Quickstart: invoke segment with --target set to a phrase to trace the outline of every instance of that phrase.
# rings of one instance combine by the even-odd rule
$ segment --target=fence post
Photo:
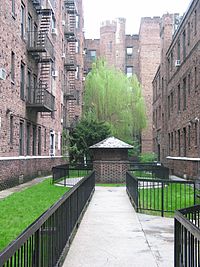
[[[35,231],[35,244],[34,259],[34,265],[32,266],[36,267],[40,267],[40,252],[41,254],[40,249],[40,229],[38,229],[36,233]]]
[[[161,198],[161,216],[164,217],[164,182],[162,180],[161,184],[162,183]]]
[[[181,230],[181,225],[179,221],[175,218],[174,221],[174,225],[175,229],[174,234],[174,266],[180,266],[180,253],[181,237],[180,238]]]
[[[196,182],[194,180],[194,206],[196,203]]]
[[[138,180],[136,180],[136,212],[138,212],[138,201],[139,203],[138,199],[139,195],[138,190]]]

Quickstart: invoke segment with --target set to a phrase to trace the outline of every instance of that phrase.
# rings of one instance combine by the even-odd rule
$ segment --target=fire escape
[[[74,113],[75,115],[74,106],[74,100],[76,100],[75,95],[75,83],[76,61],[76,40],[77,42],[76,35],[76,16],[77,12],[75,2],[75,0],[65,0],[65,5],[67,13],[67,21],[64,31],[65,37],[67,41],[67,54],[64,63],[65,68],[67,72],[67,78],[68,76],[67,82],[64,89],[64,97],[66,102],[68,113],[67,111],[68,118],[65,118],[65,125],[64,123],[65,128],[70,129],[74,127]]]
[[[54,59],[54,48],[49,36],[52,14],[52,8],[43,8],[40,3],[40,0],[32,0],[32,2],[37,11],[38,15],[40,18],[39,27],[34,27],[34,31],[28,31],[28,37],[27,48],[28,52],[34,59],[38,64],[38,75],[36,84],[32,87],[28,89],[26,103],[27,108],[32,108],[39,112],[53,112],[55,103],[55,98],[51,92],[51,66]]]

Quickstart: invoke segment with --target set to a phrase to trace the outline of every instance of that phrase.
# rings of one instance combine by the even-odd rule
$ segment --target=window
[[[188,43],[188,47],[190,44],[190,22],[188,22],[187,33],[188,37],[187,35],[188,39],[187,37]]]
[[[162,76],[161,82],[162,96],[163,98],[164,94],[164,78]]]
[[[15,17],[15,0],[12,0],[12,16]]]
[[[177,98],[177,102],[178,112],[180,112],[181,103],[180,94],[180,83],[178,86]]]
[[[172,113],[173,111],[174,99],[173,92],[171,92],[170,97],[171,102],[170,100],[170,107]]]
[[[13,119],[13,115],[11,115],[10,118],[10,145],[13,145],[13,132],[14,128]]]
[[[183,110],[186,110],[187,103],[186,94],[186,78],[184,78],[183,81]]]
[[[80,25],[80,19],[78,15],[76,15],[76,29],[79,29]]]
[[[31,73],[28,69],[27,78],[27,95],[26,93],[27,101],[30,102],[31,102]]]
[[[174,145],[173,142],[174,144],[173,140],[174,142],[173,137],[173,131],[171,134],[171,149],[173,152],[174,146]]]
[[[197,89],[197,67],[195,67],[194,72],[194,82],[195,92]]]
[[[21,72],[20,77],[21,75],[20,80],[20,97],[23,101],[24,99],[24,94],[25,80],[25,66],[22,62],[21,64]]]
[[[25,7],[22,3],[21,5],[21,37],[24,38],[25,36]]]
[[[79,80],[80,76],[80,72],[79,71],[80,67],[78,66],[77,65],[75,75],[75,79]]]
[[[183,59],[185,59],[186,55],[186,34],[184,29],[183,34]]]
[[[23,122],[20,122],[19,135],[19,155],[23,155],[24,153],[24,127]]]
[[[198,124],[196,121],[194,127],[195,125],[194,129],[195,127],[195,146],[197,146],[198,134]]]
[[[171,141],[170,133],[168,133],[168,152],[170,156]]]
[[[178,40],[177,45],[177,60],[180,60],[180,40]]]
[[[183,131],[183,156],[186,157],[186,129],[184,126]]]
[[[189,72],[188,77],[188,93],[190,96],[191,86],[191,76]]]
[[[80,49],[79,45],[79,41],[80,40],[76,41],[76,52],[77,54],[81,51],[79,51]]]
[[[45,127],[44,134],[44,151],[46,151],[47,145],[47,132]]]
[[[181,154],[181,148],[180,135],[180,130],[178,130],[178,156],[182,155]]]
[[[38,130],[38,155],[41,155],[41,127],[39,127]]]
[[[111,53],[112,51],[112,41],[110,41],[108,45],[108,48]]]
[[[56,28],[56,22],[55,17],[52,17],[52,29]]]
[[[32,135],[33,133],[32,140],[32,155],[36,155],[36,128],[34,125],[32,128]]]
[[[26,128],[26,155],[30,155],[30,125],[31,124],[27,123]]]
[[[90,50],[89,53],[90,60],[95,60],[96,58],[96,50]]]
[[[168,118],[170,118],[170,94],[168,97]]]
[[[197,12],[195,9],[194,16],[194,33],[196,36],[197,30]]]
[[[173,68],[174,59],[173,58],[173,52],[171,52],[171,56],[170,65],[171,72]]]
[[[14,84],[15,78],[15,54],[12,50],[11,55],[11,80]]]
[[[191,126],[189,124],[188,129],[188,147],[190,147],[191,143]]]
[[[126,51],[127,56],[132,56],[133,52],[133,47],[128,47],[127,46]]]
[[[28,45],[31,47],[33,43],[32,38],[33,38],[32,25],[32,18],[30,14],[28,14]]]
[[[133,67],[131,66],[127,66],[126,69],[126,73],[127,77],[132,77],[133,75]]]

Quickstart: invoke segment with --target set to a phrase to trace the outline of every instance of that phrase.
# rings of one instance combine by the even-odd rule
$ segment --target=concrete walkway
[[[173,267],[173,219],[164,218],[145,215],[141,215],[136,214],[129,200],[124,187],[96,187],[96,190],[89,206],[85,214],[63,265],[65,267],[98,267],[102,266],[117,267],[149,267],[160,266]]]

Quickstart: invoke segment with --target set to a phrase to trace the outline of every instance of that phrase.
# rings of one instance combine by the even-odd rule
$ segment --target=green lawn
[[[27,227],[60,198],[70,188],[55,186],[51,184],[51,179],[47,179],[44,181],[36,185],[19,192],[15,193],[0,201],[0,251],[5,247],[12,241]]]
[[[194,205],[194,190],[192,186],[174,183],[174,184],[165,185],[163,193],[164,203],[164,210],[169,212],[172,214],[175,210],[183,208]],[[162,204],[161,198],[162,200],[162,190],[161,188],[157,188],[153,188],[143,189],[139,189],[139,211],[146,210],[145,213],[149,210],[154,210],[157,211],[156,214],[162,214],[157,212],[162,209],[161,202]],[[152,215],[152,211],[150,212]]]

